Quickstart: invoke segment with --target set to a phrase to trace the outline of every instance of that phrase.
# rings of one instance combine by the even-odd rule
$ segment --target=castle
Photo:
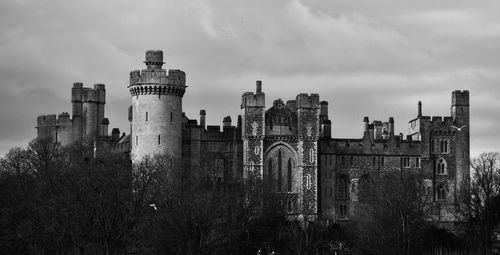
[[[223,127],[206,125],[206,110],[200,110],[199,120],[187,118],[182,110],[182,99],[186,90],[186,76],[182,70],[163,70],[163,51],[146,51],[146,69],[130,71],[130,82],[128,86],[133,102],[129,109],[130,135],[120,135],[120,131],[114,128],[110,136],[108,132],[109,120],[104,116],[105,94],[104,84],[97,84],[92,88],[84,88],[81,83],[74,83],[72,90],[72,119],[67,113],[39,116],[37,120],[38,137],[53,136],[64,145],[84,139],[94,141],[97,151],[130,152],[133,163],[148,155],[165,153],[185,168],[211,166],[216,170],[213,177],[225,181],[259,178],[266,181],[277,195],[281,196],[287,212],[291,214],[300,214],[299,208],[306,206],[311,214],[320,214],[323,218],[333,221],[347,220],[353,212],[353,206],[357,200],[356,192],[358,183],[366,177],[385,171],[406,171],[414,168],[424,174],[426,190],[432,194],[433,216],[438,222],[453,222],[453,204],[459,199],[460,193],[470,182],[469,151],[469,91],[452,91],[450,116],[440,117],[423,116],[420,101],[417,116],[409,122],[409,133],[406,137],[394,134],[394,120],[391,116],[386,122],[364,118],[364,133],[355,139],[333,138],[331,132],[332,123],[328,114],[328,102],[319,100],[319,94],[298,94],[295,99],[286,101],[276,100],[267,108],[261,81],[257,81],[255,92],[246,92],[242,95],[241,114],[234,126],[230,116],[223,118]]]

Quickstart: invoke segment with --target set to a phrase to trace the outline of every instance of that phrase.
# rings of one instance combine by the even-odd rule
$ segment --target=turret
[[[388,137],[390,138],[394,137],[394,119],[393,117],[389,117],[388,126]]]
[[[109,119],[107,118],[105,118],[101,121],[100,136],[106,136],[108,135],[108,131]]]
[[[456,132],[455,139],[455,152],[454,150],[456,161],[456,177],[457,189],[460,193],[469,186],[470,178],[470,138],[469,101],[469,91],[466,90],[462,91],[457,90],[452,92],[451,109],[451,115],[453,124],[450,128],[451,130]]]
[[[118,142],[120,138],[120,132],[119,128],[114,128],[112,129],[111,138],[113,142]]]
[[[94,90],[96,90],[97,108],[97,123],[101,124],[103,121],[105,117],[105,112],[106,94],[105,85],[103,84],[95,84],[94,86]],[[107,134],[107,130],[106,133],[99,132],[98,136],[106,136]],[[98,130],[103,131],[100,127]]]
[[[232,121],[230,116],[227,116],[223,118],[223,128],[227,127],[231,127],[231,125]]]
[[[98,99],[97,92],[95,89],[88,88],[84,88],[83,99],[82,98],[83,106],[83,110],[85,123],[83,123],[84,132],[84,136],[90,139],[99,134],[98,133],[100,123],[97,117],[98,117],[97,104]]]
[[[363,137],[368,135],[369,131],[369,119],[366,115],[363,120],[363,128],[364,132]]]
[[[75,82],[73,85],[72,92],[72,138],[73,141],[80,141],[82,137],[83,133],[83,126],[82,119],[83,115],[82,113],[83,107],[82,109],[83,101],[82,103],[83,93],[83,83],[79,82]]]
[[[452,92],[451,113],[452,118],[454,123],[458,125],[468,125],[469,123],[469,91],[466,90],[462,91],[457,90]]]
[[[241,132],[243,143],[249,146],[243,146],[243,179],[256,178],[261,179],[263,176],[263,142],[265,126],[264,112],[265,102],[265,95],[262,91],[262,81],[256,81],[256,89],[255,93],[251,92],[245,92],[242,96],[241,108],[243,111],[242,117]]]
[[[131,139],[132,149],[131,151],[132,161],[136,163],[142,159],[145,155],[164,154],[170,156],[175,166],[180,166],[180,161],[182,154],[182,98],[185,92],[185,73],[180,70],[168,70],[168,76],[166,70],[162,69],[163,61],[163,52],[159,50],[148,50],[145,55],[145,63],[147,68],[140,71],[134,71],[130,72],[130,77],[129,88],[132,98],[132,135]]]

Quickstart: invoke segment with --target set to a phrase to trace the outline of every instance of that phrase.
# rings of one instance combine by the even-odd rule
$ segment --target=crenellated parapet
[[[132,96],[145,95],[171,95],[183,97],[186,87],[186,76],[184,72],[180,70],[168,70],[168,76],[166,70],[161,68],[163,64],[163,53],[160,51],[146,51],[146,59],[145,63],[148,69],[130,71],[130,81],[128,87]]]

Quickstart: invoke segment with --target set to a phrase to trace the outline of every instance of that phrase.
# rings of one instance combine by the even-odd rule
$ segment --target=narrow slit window
[[[170,115],[170,121],[172,124],[173,120],[173,112],[171,112]]]
[[[146,112],[145,115],[145,121],[148,122],[148,112]]]
[[[161,146],[161,137],[162,136],[158,135],[158,146]]]
[[[136,141],[136,145],[138,145],[138,136],[134,137],[137,139],[135,139]]]

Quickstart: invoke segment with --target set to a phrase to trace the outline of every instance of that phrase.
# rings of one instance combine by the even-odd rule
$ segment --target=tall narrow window
[[[435,151],[435,141],[433,138],[431,141],[430,148],[431,146],[430,150],[431,148],[431,153],[434,153]]]
[[[350,158],[350,165],[352,166],[354,163],[354,159],[352,155]]]
[[[372,160],[372,165],[375,166],[376,166],[376,157],[373,157]]]
[[[268,168],[268,174],[269,182],[272,188],[273,182],[273,165],[272,160],[269,160],[268,166],[269,170]]]
[[[448,153],[448,140],[441,140],[440,145],[440,152],[443,153]]]
[[[446,174],[446,161],[442,158],[440,158],[437,163],[437,174],[442,175]]]
[[[281,192],[282,190],[282,154],[281,150],[279,150],[278,155],[278,181],[277,186],[278,184],[278,192]]]
[[[385,158],[383,157],[380,158],[381,166],[384,166],[385,164]]]
[[[148,112],[146,112],[145,115],[145,121],[148,122]]]
[[[409,157],[403,157],[403,167],[407,168],[410,167],[410,162]]]
[[[346,218],[347,216],[347,206],[345,205],[339,205],[339,217],[342,218]]]
[[[291,159],[289,159],[287,165],[287,191],[290,192],[292,191],[292,164]]]
[[[338,198],[347,198],[348,184],[347,178],[344,176],[340,178],[339,178],[337,183],[338,191]]]
[[[173,120],[173,112],[171,112],[170,117],[170,121],[172,124]]]
[[[158,137],[158,146],[161,146],[161,138],[159,134]]]
[[[421,159],[422,158],[418,157],[415,159],[415,164],[416,168],[420,168],[421,166]]]
[[[138,145],[138,136],[136,136],[136,145]]]

